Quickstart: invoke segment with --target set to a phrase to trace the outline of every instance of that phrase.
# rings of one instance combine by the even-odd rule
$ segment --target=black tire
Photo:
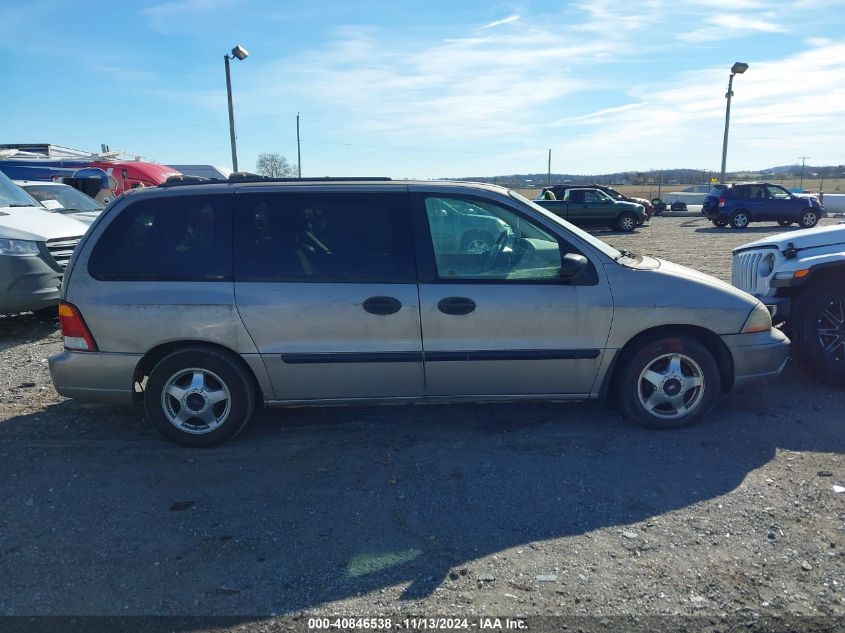
[[[778,220],[778,224],[783,227],[788,227],[794,222],[791,220],[782,219],[784,220]]]
[[[461,252],[465,253],[478,254],[490,251],[495,242],[493,236],[488,232],[476,230],[472,230],[467,232],[462,238],[461,243]],[[474,248],[478,244],[482,243],[486,244],[486,250],[470,250],[470,248]]]
[[[152,424],[163,436],[180,445],[188,447],[209,447],[218,445],[235,437],[249,421],[255,407],[255,390],[251,376],[238,360],[219,350],[196,346],[191,346],[172,352],[157,363],[149,375],[144,392],[144,402],[147,415]],[[198,369],[204,373],[203,390],[208,387],[209,391],[203,393],[218,393],[219,386],[228,391],[225,416],[221,411],[222,401],[209,406],[213,415],[224,419],[212,430],[202,430],[199,418],[189,418],[183,422],[183,428],[179,428],[169,418],[178,403],[180,410],[201,410],[194,407],[189,407],[187,398],[196,395],[191,387],[178,387],[191,392],[181,402],[169,394],[166,405],[163,390],[170,385],[177,386],[180,382],[172,383],[173,378],[183,373],[188,377],[188,370]],[[191,426],[191,419],[197,433],[182,429]],[[166,407],[170,407],[170,413],[166,412]]]
[[[628,419],[644,427],[660,429],[681,428],[695,424],[709,413],[722,390],[719,370],[713,355],[697,340],[685,336],[653,338],[645,341],[630,353],[617,371],[614,382],[617,405]],[[701,379],[701,385],[684,388],[684,383],[672,376],[679,375],[670,369],[669,364],[674,355],[679,355],[682,379],[686,382],[695,377]],[[663,376],[663,391],[648,380],[641,377],[649,367],[656,368],[654,374]],[[658,404],[650,409],[645,406],[655,392],[669,399],[665,404]],[[680,403],[691,408],[685,413],[681,412]],[[661,374],[664,361],[666,374]]]
[[[657,197],[655,197],[651,199],[651,203],[656,209],[662,202],[661,198]]]
[[[729,223],[733,229],[746,229],[751,221],[751,215],[746,210],[738,210],[731,214],[729,219]]]
[[[634,213],[624,212],[619,215],[616,220],[615,227],[618,230],[624,232],[633,232],[637,225],[637,217]]]
[[[795,334],[794,347],[799,357],[808,364],[815,374],[822,380],[831,384],[845,385],[845,313],[845,282],[837,281],[829,281],[810,288],[796,303],[789,323]]]
[[[819,220],[819,213],[815,209],[809,208],[803,211],[799,216],[798,221],[798,225],[803,229],[812,228],[816,226]]]

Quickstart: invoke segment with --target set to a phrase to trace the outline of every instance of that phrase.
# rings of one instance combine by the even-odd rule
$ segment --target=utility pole
[[[806,159],[811,158],[808,156],[801,156],[802,162],[801,177],[801,181],[799,186],[803,189],[803,183],[805,167],[805,163]]]
[[[744,73],[749,65],[741,62],[735,62],[731,68],[731,72],[729,76],[729,82],[727,92],[725,96],[727,101],[723,142],[722,157],[720,179],[720,183],[724,184],[725,178],[727,149],[730,117],[731,99],[733,96],[732,84],[735,75]]]
[[[226,85],[227,89],[228,110],[232,161],[233,171],[238,172],[238,167],[236,145],[236,140],[234,123],[233,106],[229,57],[228,55],[224,55]]]
[[[297,144],[297,159],[298,177],[301,178],[301,159],[300,136],[300,114],[298,111],[296,118]]]
[[[551,187],[551,147],[548,151],[548,180],[547,185]]]

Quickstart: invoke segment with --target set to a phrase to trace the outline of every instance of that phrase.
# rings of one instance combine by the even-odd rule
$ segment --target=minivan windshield
[[[564,227],[571,233],[594,248],[612,259],[616,260],[624,254],[608,244],[596,238],[592,235],[550,212],[513,190],[508,190],[509,195],[516,200],[530,207],[547,218]]]
[[[0,207],[37,207],[41,208],[41,205],[16,184],[11,181],[4,173],[0,172]]]

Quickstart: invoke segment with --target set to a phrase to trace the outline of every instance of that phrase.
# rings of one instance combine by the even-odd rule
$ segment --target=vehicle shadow
[[[39,317],[32,313],[20,313],[12,315],[0,315],[0,351],[16,345],[38,341],[49,336],[58,329],[58,319],[50,319]]]
[[[790,370],[808,396],[775,385],[754,391],[753,397],[730,395],[702,426],[671,432],[655,432],[631,426],[604,405],[542,403],[323,408],[260,412],[252,427],[227,446],[202,451],[182,449],[163,441],[142,423],[140,410],[106,406],[86,411],[70,401],[38,413],[10,417],[0,427],[5,456],[0,463],[0,477],[11,484],[0,499],[0,524],[7,566],[0,592],[0,606],[5,614],[174,615],[229,615],[257,619],[308,609],[400,585],[406,600],[423,598],[479,558],[538,541],[576,536],[607,527],[619,528],[730,493],[754,470],[771,461],[778,449],[845,453],[841,421],[814,411],[842,410],[845,394],[810,385],[800,371]],[[88,430],[86,435],[61,430],[64,423]],[[194,626],[187,622],[170,628],[186,630]]]

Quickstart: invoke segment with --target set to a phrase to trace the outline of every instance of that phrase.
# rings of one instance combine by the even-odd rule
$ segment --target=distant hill
[[[567,174],[555,173],[551,174],[551,184],[570,183],[584,185],[588,184],[625,185],[656,184],[660,182],[664,185],[681,184],[703,184],[711,182],[711,178],[720,176],[717,171],[682,168],[664,170],[632,171],[603,174]],[[528,188],[546,186],[549,181],[548,173],[530,173],[495,176],[474,176],[457,178],[463,180],[493,183],[516,188]],[[775,180],[801,175],[801,165],[787,165],[774,167],[758,171],[742,171],[726,173],[726,180],[769,179]],[[804,165],[804,178],[845,178],[845,165],[829,166],[818,166]]]

